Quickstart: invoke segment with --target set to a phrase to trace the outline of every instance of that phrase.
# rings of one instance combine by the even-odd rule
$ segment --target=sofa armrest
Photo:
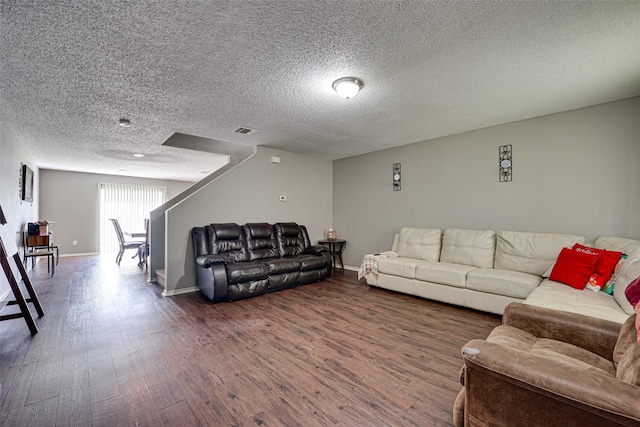
[[[204,296],[213,301],[227,300],[228,291],[228,281],[226,273],[226,265],[221,262],[211,262],[209,267],[205,267],[206,263],[206,256],[203,256],[203,265],[197,264],[200,266],[195,268],[196,272],[196,284],[203,294]]]
[[[579,314],[518,303],[511,303],[505,308],[503,316],[503,324],[511,326],[528,332],[538,337],[551,339],[572,344],[599,355],[609,360],[613,360],[613,352],[622,325],[609,321]]]
[[[208,254],[206,255],[201,255],[196,258],[196,264],[200,267],[206,268],[210,268],[213,264],[218,263],[229,264],[235,262],[232,260],[228,258],[230,257],[220,254]]]
[[[321,255],[324,252],[328,252],[328,248],[326,246],[322,245],[311,245],[311,246],[306,247],[304,252],[307,254],[317,255]]]
[[[488,425],[567,425],[567,420],[572,420],[571,425],[637,425],[640,421],[640,388],[595,370],[580,369],[566,363],[555,363],[552,358],[536,355],[483,340],[473,340],[462,349],[466,368],[465,380],[467,417],[478,419]]]

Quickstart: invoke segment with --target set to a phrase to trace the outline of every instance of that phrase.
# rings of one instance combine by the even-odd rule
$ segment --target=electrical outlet
[[[73,246],[76,246],[77,244],[77,240],[73,240],[72,243]]]

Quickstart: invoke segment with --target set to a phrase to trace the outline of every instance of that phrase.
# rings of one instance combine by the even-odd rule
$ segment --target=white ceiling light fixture
[[[346,99],[349,99],[355,96],[364,85],[361,79],[353,77],[343,77],[333,82],[332,88],[342,97]]]
[[[123,127],[127,128],[131,126],[131,124],[130,120],[125,118],[121,118],[120,120],[119,118],[119,125]]]
[[[145,156],[145,155],[140,153],[136,153],[132,155],[135,157],[140,158],[146,157]]]

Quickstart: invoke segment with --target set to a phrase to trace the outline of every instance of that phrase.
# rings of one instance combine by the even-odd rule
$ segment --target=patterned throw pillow
[[[613,294],[615,284],[620,269],[629,255],[623,253],[620,259],[617,264],[611,277],[603,287],[602,290],[609,295]]]
[[[606,282],[603,277],[596,273],[595,273],[591,275],[585,288],[593,291],[596,292],[600,291],[602,287]]]

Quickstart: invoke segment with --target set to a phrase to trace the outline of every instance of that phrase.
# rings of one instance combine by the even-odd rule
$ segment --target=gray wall
[[[166,293],[170,295],[191,289],[195,286],[195,265],[190,232],[192,227],[215,223],[234,222],[240,224],[251,222],[279,222],[294,221],[307,227],[312,241],[322,238],[331,225],[332,213],[332,162],[258,146],[256,155],[219,177],[184,201],[166,212],[166,245],[165,254]],[[271,156],[279,156],[281,164],[270,163]],[[287,196],[287,202],[279,202],[279,195]]]
[[[0,234],[9,256],[11,256],[18,251],[18,247],[22,246],[21,241],[21,232],[24,228],[26,223],[37,219],[38,205],[38,169],[31,158],[4,125],[0,122],[0,204],[7,220],[7,225],[0,225]],[[34,172],[34,203],[20,201],[19,180],[21,164],[27,164]],[[10,289],[4,273],[0,271],[0,301],[4,298]],[[10,263],[13,267],[14,275],[18,272],[11,261]]]
[[[161,180],[52,170],[40,169],[40,218],[55,222],[51,227],[56,244],[60,245],[60,255],[96,253],[99,251],[99,208],[98,187],[99,183],[108,183],[167,187],[167,197],[170,199],[194,184],[189,182]],[[71,246],[74,240],[78,242],[77,246]]]
[[[616,235],[640,240],[640,97],[629,99],[441,138],[341,160],[334,161],[333,222],[339,237],[348,239],[343,261],[351,267],[359,266],[364,254],[390,249],[394,233],[404,226],[445,228],[456,227],[460,228],[570,233],[585,236],[589,242],[601,235]],[[513,145],[513,182],[501,183],[498,177],[498,146],[506,144]],[[392,191],[392,163],[402,164],[402,191]]]

